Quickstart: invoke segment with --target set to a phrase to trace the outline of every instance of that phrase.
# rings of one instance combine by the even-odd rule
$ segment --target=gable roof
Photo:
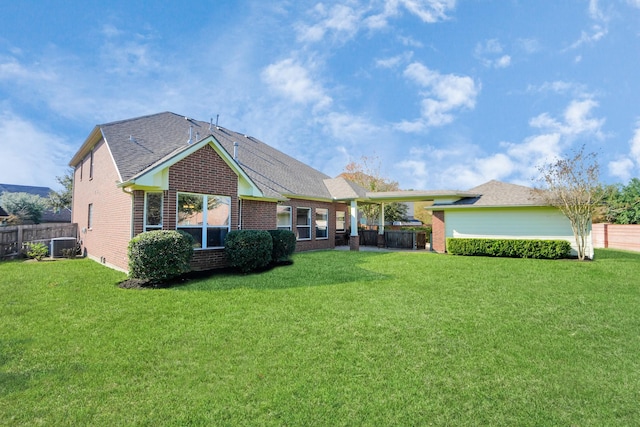
[[[196,143],[212,136],[228,154],[231,159],[234,152],[234,142],[238,142],[236,163],[267,198],[283,198],[295,196],[325,199],[334,199],[333,195],[323,182],[330,177],[266,144],[256,138],[205,122],[192,119],[169,112],[156,114],[98,125],[69,164],[74,166],[81,161],[95,144],[103,137],[106,142],[123,183],[157,165],[163,160],[171,158],[186,150],[189,146],[190,130],[192,143]]]
[[[488,207],[524,207],[547,206],[545,200],[533,189],[529,187],[493,180],[488,182],[473,188],[468,191],[470,193],[477,193],[476,197],[467,197],[459,200],[449,205],[433,205],[434,210],[439,210],[443,208]]]

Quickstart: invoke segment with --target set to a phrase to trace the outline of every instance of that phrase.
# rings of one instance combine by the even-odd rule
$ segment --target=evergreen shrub
[[[451,254],[455,255],[478,256],[511,257],[543,259],[555,259],[568,258],[570,253],[571,247],[569,242],[565,240],[510,239],[459,238],[447,238],[447,251]]]
[[[295,252],[296,244],[296,234],[289,230],[268,230],[273,242],[272,259],[272,263],[285,262],[290,260],[291,255]]]
[[[165,281],[190,271],[190,264],[193,254],[193,247],[194,241],[192,237],[185,233],[173,230],[156,230],[138,234],[128,244],[129,268],[129,278],[157,281]]]
[[[245,273],[261,269],[269,265],[272,259],[273,241],[270,233],[263,230],[232,230],[227,235],[225,239],[225,252],[231,267],[235,268]]]

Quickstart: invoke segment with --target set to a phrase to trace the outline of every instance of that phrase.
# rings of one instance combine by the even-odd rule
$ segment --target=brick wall
[[[596,248],[609,248],[636,251],[640,251],[640,225],[631,225],[603,224],[592,224],[592,232],[593,246]]]
[[[91,258],[115,268],[125,271],[128,267],[127,252],[127,246],[132,234],[132,223],[131,218],[132,196],[116,186],[119,177],[110,154],[104,141],[100,141],[93,147],[93,174],[90,173],[91,154],[75,167],[74,176],[72,222],[77,223],[83,250]],[[93,204],[93,211],[92,228],[88,226],[88,205]]]
[[[445,211],[434,211],[432,217],[432,240],[431,244],[433,250],[440,253],[444,253],[446,250],[445,225]]]
[[[241,227],[242,229],[265,230],[271,230],[276,229],[277,223],[277,204],[274,202],[266,202],[251,200],[241,200],[242,210],[242,222]]]
[[[169,168],[169,190],[164,193],[164,208],[163,229],[175,230],[177,223],[177,192],[185,192],[213,195],[227,196],[231,198],[231,230],[238,229],[238,199],[237,176],[215,151],[209,144]],[[191,265],[194,270],[202,270],[227,266],[227,262],[223,249],[196,249]]]

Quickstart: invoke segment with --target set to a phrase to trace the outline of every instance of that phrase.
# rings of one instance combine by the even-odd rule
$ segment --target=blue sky
[[[539,165],[584,146],[598,155],[604,183],[626,182],[640,173],[640,0],[359,0],[335,2],[246,0],[197,2],[63,1],[45,1],[3,2],[0,6],[0,183],[56,186],[55,176],[65,173],[68,162],[96,124],[167,111],[206,121],[218,115],[221,126],[252,135],[334,177],[349,163],[366,156],[379,158],[382,175],[399,182],[402,189],[467,189],[492,179],[532,186]]]

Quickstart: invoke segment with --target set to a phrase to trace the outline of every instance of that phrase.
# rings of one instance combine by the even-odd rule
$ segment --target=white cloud
[[[398,40],[405,46],[420,48],[421,48],[425,45],[422,42],[411,37],[399,36],[398,35]]]
[[[525,185],[531,185],[531,180],[539,174],[538,167],[556,160],[579,138],[602,138],[604,119],[594,118],[593,111],[597,106],[596,102],[590,99],[575,99],[569,102],[558,118],[546,112],[532,118],[529,123],[534,133],[519,142],[503,142],[499,143],[500,151],[486,154],[481,147],[466,140],[456,141],[450,138],[450,144],[443,148],[429,146],[411,149],[406,157],[397,163],[404,182],[410,182],[413,188],[451,187],[461,189],[467,189],[493,179],[504,180]],[[640,124],[631,143],[632,150],[640,166]],[[609,166],[621,169],[627,162]]]
[[[2,154],[0,158],[0,183],[46,186],[56,187],[55,177],[65,174],[67,164],[74,152],[62,137],[56,135],[32,122],[16,115],[10,111],[1,111],[0,116],[0,140],[2,144]]]
[[[53,82],[56,78],[56,74],[51,71],[35,65],[27,65],[20,62],[17,57],[4,56],[0,56],[0,81],[8,81],[19,84],[31,84],[35,82]]]
[[[312,25],[309,25],[300,23],[295,26],[298,34],[298,40],[304,42],[317,42],[322,40],[327,33],[331,33],[337,40],[344,40],[350,38],[358,31],[362,12],[345,5],[335,5],[328,9],[320,2],[311,10],[318,22]]]
[[[272,90],[297,104],[311,104],[316,108],[323,108],[327,107],[332,103],[332,99],[326,94],[322,86],[318,83],[314,81],[310,75],[309,70],[292,59],[288,58],[267,66],[263,71],[261,75],[264,82],[267,83]]]
[[[434,23],[449,19],[448,12],[455,8],[456,0],[384,0],[373,2],[367,5],[361,5],[356,2],[349,2],[328,7],[324,3],[319,3],[311,9],[309,14],[313,23],[298,23],[294,24],[297,34],[298,41],[312,43],[320,42],[330,35],[334,40],[342,43],[351,38],[359,31],[364,28],[374,31],[388,27],[390,19],[401,16],[404,10],[417,17],[424,23]],[[410,38],[405,38],[405,43],[414,46],[421,46],[420,42]]]
[[[318,121],[329,135],[333,138],[340,141],[347,141],[352,143],[356,143],[368,141],[383,130],[382,128],[364,117],[343,113],[332,112],[318,118]]]
[[[504,50],[502,44],[496,39],[490,39],[482,43],[478,43],[474,51],[475,56],[485,67],[492,68],[507,68],[511,63],[511,56],[507,54],[503,54]]]
[[[625,156],[609,162],[608,167],[610,174],[620,178],[625,181],[628,181],[633,175],[634,170],[640,170],[640,120],[639,120],[634,131],[634,133],[629,143],[629,153]]]
[[[517,48],[518,48],[522,51],[527,54],[532,54],[537,52],[542,49],[540,42],[536,39],[524,38],[520,38],[522,39],[517,39],[515,44]]]
[[[380,68],[395,68],[398,66],[410,61],[413,55],[413,52],[405,52],[404,54],[398,55],[392,57],[379,59],[375,60],[375,65]]]
[[[538,86],[529,85],[527,89],[528,92],[552,92],[558,94],[569,94],[578,97],[588,98],[592,95],[589,94],[585,85],[572,82],[557,80],[558,81],[546,82]]]
[[[634,163],[631,159],[623,157],[609,162],[608,167],[609,174],[615,177],[620,178],[623,182],[627,182],[632,176],[633,171],[635,167]]]
[[[608,34],[608,27],[610,19],[609,15],[601,9],[598,0],[590,0],[588,7],[588,14],[591,20],[594,21],[589,31],[582,31],[579,39],[569,46],[566,50],[576,49],[585,44],[592,44],[600,40]]]
[[[494,66],[497,68],[505,68],[509,66],[511,62],[511,57],[508,55],[503,55],[495,61],[494,62]]]
[[[451,74],[442,74],[437,71],[431,70],[420,63],[414,62],[407,67],[404,72],[405,77],[422,87],[421,117],[413,122],[405,121],[397,125],[400,130],[407,132],[421,131],[429,127],[441,126],[450,123],[454,120],[454,112],[466,109],[473,109],[480,88],[471,77]]]
[[[600,139],[604,136],[601,129],[606,119],[599,119],[591,117],[591,113],[594,108],[598,106],[598,103],[592,99],[584,99],[582,100],[572,100],[563,113],[563,121],[553,118],[547,113],[543,113],[531,119],[529,123],[531,127],[554,133],[558,133],[566,137],[570,137],[587,134]]]

